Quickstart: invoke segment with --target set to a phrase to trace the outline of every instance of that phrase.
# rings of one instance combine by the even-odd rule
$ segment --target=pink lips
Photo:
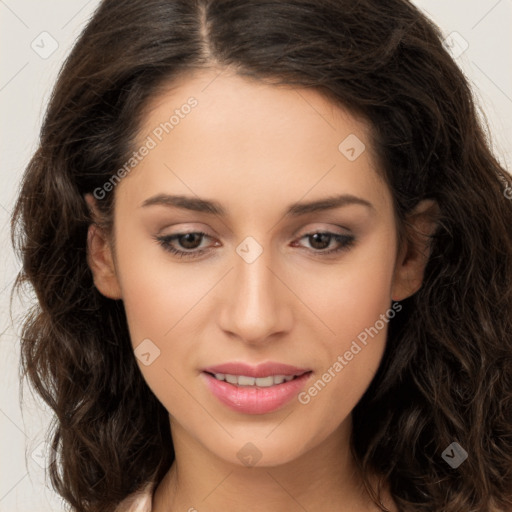
[[[297,395],[310,377],[311,370],[278,363],[264,363],[257,366],[253,366],[238,362],[233,362],[204,368],[201,374],[211,392],[219,401],[235,411],[248,414],[265,414],[276,410],[282,407]],[[256,378],[279,375],[297,376],[292,380],[268,387],[246,386],[240,386],[216,379],[212,374],[219,373],[235,375],[243,375]]]
[[[241,362],[232,362],[209,367],[201,369],[202,371],[212,373],[220,373],[238,375],[244,375],[252,377],[265,377],[271,375],[300,375],[309,371],[308,369],[300,368],[285,364],[268,362],[256,366],[252,366]]]

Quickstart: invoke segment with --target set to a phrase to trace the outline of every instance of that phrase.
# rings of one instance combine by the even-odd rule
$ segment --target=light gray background
[[[16,337],[16,315],[20,308],[14,303],[14,328],[9,317],[9,293],[19,264],[13,256],[9,239],[9,219],[23,170],[36,146],[43,113],[59,68],[77,36],[98,4],[98,0],[0,0],[0,50],[2,55],[0,75],[0,112],[2,123],[0,142],[0,246],[2,251],[0,273],[0,430],[0,512],[64,511],[62,503],[45,483],[45,474],[39,463],[42,459],[43,436],[51,417],[39,401],[26,392],[22,411],[20,407],[18,377],[19,343]],[[512,0],[415,0],[417,4],[440,26],[446,36],[455,32],[453,51],[458,52],[468,45],[457,61],[471,81],[478,101],[487,118],[494,149],[499,159],[510,171],[512,164]],[[52,37],[59,47],[49,56],[53,43]],[[40,35],[46,31],[52,36]],[[32,48],[31,43],[44,58]]]

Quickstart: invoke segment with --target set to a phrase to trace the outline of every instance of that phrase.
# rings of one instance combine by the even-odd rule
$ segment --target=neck
[[[207,450],[178,425],[171,423],[176,458],[171,468],[155,490],[153,502],[153,512],[197,511],[222,512],[233,510],[280,512],[284,510],[302,512],[367,512],[380,510],[371,500],[364,487],[349,447],[351,418],[313,448],[304,450],[300,456],[284,464],[273,466],[246,466],[225,461]],[[387,507],[392,505],[389,494],[385,493]],[[373,476],[372,483],[377,481]]]

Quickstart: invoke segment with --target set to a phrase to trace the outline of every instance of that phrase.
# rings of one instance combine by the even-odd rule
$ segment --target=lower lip
[[[202,372],[202,376],[206,379],[206,383],[211,391],[219,400],[219,401],[235,411],[247,414],[263,414],[272,412],[282,407],[296,396],[305,385],[311,374],[311,372],[306,373],[290,381],[268,387],[244,386],[239,386],[231,384],[225,381],[221,381],[206,372]]]

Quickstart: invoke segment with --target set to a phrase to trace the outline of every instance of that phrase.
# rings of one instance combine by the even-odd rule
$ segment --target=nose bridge
[[[236,249],[236,255],[234,261],[234,271],[231,277],[231,285],[228,292],[229,296],[222,317],[222,327],[227,331],[231,331],[246,341],[259,341],[267,337],[275,330],[279,330],[284,326],[280,325],[283,306],[280,299],[279,281],[274,275],[273,270],[272,251],[262,246],[253,237],[247,237]]]

